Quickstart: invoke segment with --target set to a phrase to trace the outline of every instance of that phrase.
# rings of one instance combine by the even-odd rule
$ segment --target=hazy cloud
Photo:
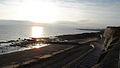
[[[61,21],[61,25],[63,22],[64,24],[69,23],[75,23],[75,24],[79,23],[83,23],[83,22],[87,24],[90,23],[99,23],[100,25],[104,24],[102,25],[112,25],[110,24],[114,25],[112,24],[117,25],[115,24],[120,25],[119,23],[120,21],[120,0],[44,0],[42,1],[51,2],[57,4],[57,5],[60,10],[59,10],[60,12],[58,18],[59,20],[56,22]],[[11,11],[8,13],[13,12],[15,12],[14,8],[13,11],[10,10],[10,9],[9,8],[11,6],[11,3],[14,7],[15,6],[18,4],[23,3],[21,2],[25,0],[0,0],[0,4],[5,4],[6,5],[7,3],[8,7],[7,5],[8,8],[6,8]],[[5,14],[10,15],[8,14],[7,14],[8,10],[7,12],[5,7],[5,6],[2,5],[2,7],[0,9],[1,10],[3,11],[0,11],[0,15],[4,17],[5,19],[5,15],[3,14]],[[38,0],[34,0],[32,1],[36,1]]]

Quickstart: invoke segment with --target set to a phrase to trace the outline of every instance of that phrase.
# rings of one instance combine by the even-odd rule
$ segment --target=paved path
[[[70,64],[64,67],[65,68],[88,68],[96,64],[101,54],[102,50],[101,44],[96,42],[92,42],[91,44],[93,48],[94,47],[95,48],[91,51],[90,51],[85,55],[81,58],[81,57],[76,58],[76,62],[75,60]]]
[[[92,51],[83,58],[79,63],[81,65],[83,65],[87,67],[90,67],[96,64],[97,63],[102,52],[101,45],[101,44],[95,42],[91,44],[95,46],[95,47],[93,51]]]
[[[18,67],[21,68],[61,68],[65,65],[69,63],[80,56],[92,49],[94,49],[90,46],[88,45],[81,46],[81,45],[74,48],[59,54],[54,56],[50,58],[47,58],[49,59],[44,62],[41,62],[41,60],[37,62],[22,66],[23,67]]]
[[[45,60],[45,62],[39,61],[39,59],[36,63],[36,61],[34,62],[18,68],[60,68],[64,67],[62,68],[66,67],[67,68],[66,65],[69,64],[71,65],[69,68],[79,68],[80,66],[81,65],[86,67],[90,67],[95,64],[96,64],[101,52],[101,45],[95,42],[91,43],[95,46],[94,50],[93,47],[89,46],[89,44],[84,44],[84,47],[83,45],[77,46],[74,48],[70,50],[64,52],[60,54],[56,55],[49,59]],[[62,49],[67,48],[70,46],[61,45],[57,47],[59,48],[61,49],[62,46],[64,48]],[[74,63],[73,61],[76,59],[79,59]],[[41,50],[39,51],[40,53],[37,54],[40,54],[41,53]],[[56,48],[56,46],[55,46],[53,50]],[[49,51],[44,51],[44,52],[48,52]],[[10,59],[8,58],[7,58],[8,60]],[[73,62],[72,64],[70,63]],[[48,48],[46,49],[48,50]],[[52,50],[51,52],[53,52]],[[84,54],[84,58],[83,56]],[[0,58],[2,58],[1,56]]]

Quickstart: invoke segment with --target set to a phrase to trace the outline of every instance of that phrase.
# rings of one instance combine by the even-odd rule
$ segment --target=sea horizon
[[[62,23],[47,24],[30,23],[25,22],[21,22],[17,21],[16,23],[8,21],[10,23],[5,24],[7,23],[1,23],[0,21],[0,41],[2,41],[15,40],[19,38],[23,39],[25,38],[29,38],[33,36],[34,37],[45,37],[56,36],[60,35],[75,34],[79,34],[89,32],[94,32],[92,31],[78,30],[75,28],[95,28],[93,27],[92,27],[88,25],[89,26],[85,25],[87,26],[79,25],[79,26],[75,24],[71,23],[68,25],[67,25],[64,23],[60,24]],[[36,35],[37,35],[37,36],[34,36]],[[72,25],[74,26],[71,26]],[[33,33],[34,31],[34,34]]]

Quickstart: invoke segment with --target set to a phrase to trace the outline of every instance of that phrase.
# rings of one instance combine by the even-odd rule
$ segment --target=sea
[[[70,24],[52,23],[53,24],[49,23],[42,24],[38,23],[20,23],[22,22],[17,23],[13,22],[15,23],[0,23],[0,42],[12,40],[17,40],[18,38],[23,39],[29,38],[32,37],[49,37],[61,35],[74,34],[79,34],[89,32],[95,32],[93,31],[87,31],[81,30],[77,30],[77,28],[89,28],[89,26],[77,25],[79,24],[75,25],[72,24],[68,25]],[[12,47],[8,46],[12,43],[3,43],[5,44],[0,44],[0,55],[4,54],[13,53],[11,52],[21,51],[29,49],[43,47],[43,46],[47,46],[49,44],[35,44],[35,46],[23,47],[15,46],[17,47]]]
[[[23,38],[21,39],[32,37],[34,34],[34,36],[37,35],[36,38],[37,36],[40,37],[46,37],[55,36],[62,35],[73,34],[77,34],[89,32],[94,32],[92,31],[87,31],[81,30],[77,30],[77,28],[85,28],[88,26],[85,26],[85,27],[81,25],[82,26],[75,25],[77,26],[71,26],[64,24],[66,25],[61,24],[63,25],[59,24],[39,24],[31,23],[23,24],[25,23],[20,24],[22,23],[12,24],[14,23],[10,24],[11,23],[7,24],[3,24],[3,23],[1,24],[0,22],[0,41],[4,41],[13,40],[20,38]]]

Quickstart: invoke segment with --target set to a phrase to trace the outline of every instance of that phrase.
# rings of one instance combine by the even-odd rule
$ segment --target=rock
[[[117,42],[117,43],[113,45],[113,46],[105,56],[101,62],[100,62],[98,66],[92,67],[95,68],[118,68],[119,55],[120,45],[120,41]]]
[[[118,68],[119,57],[120,45],[120,27],[107,27],[104,32],[103,37],[104,35],[104,46],[105,52],[104,50],[105,54],[104,52],[102,58],[99,59],[101,59],[99,63],[98,64],[93,66],[92,68]]]
[[[118,37],[120,37],[120,27],[107,27],[105,30],[103,35],[104,39],[104,45],[106,51],[107,49],[110,45],[111,42]]]

